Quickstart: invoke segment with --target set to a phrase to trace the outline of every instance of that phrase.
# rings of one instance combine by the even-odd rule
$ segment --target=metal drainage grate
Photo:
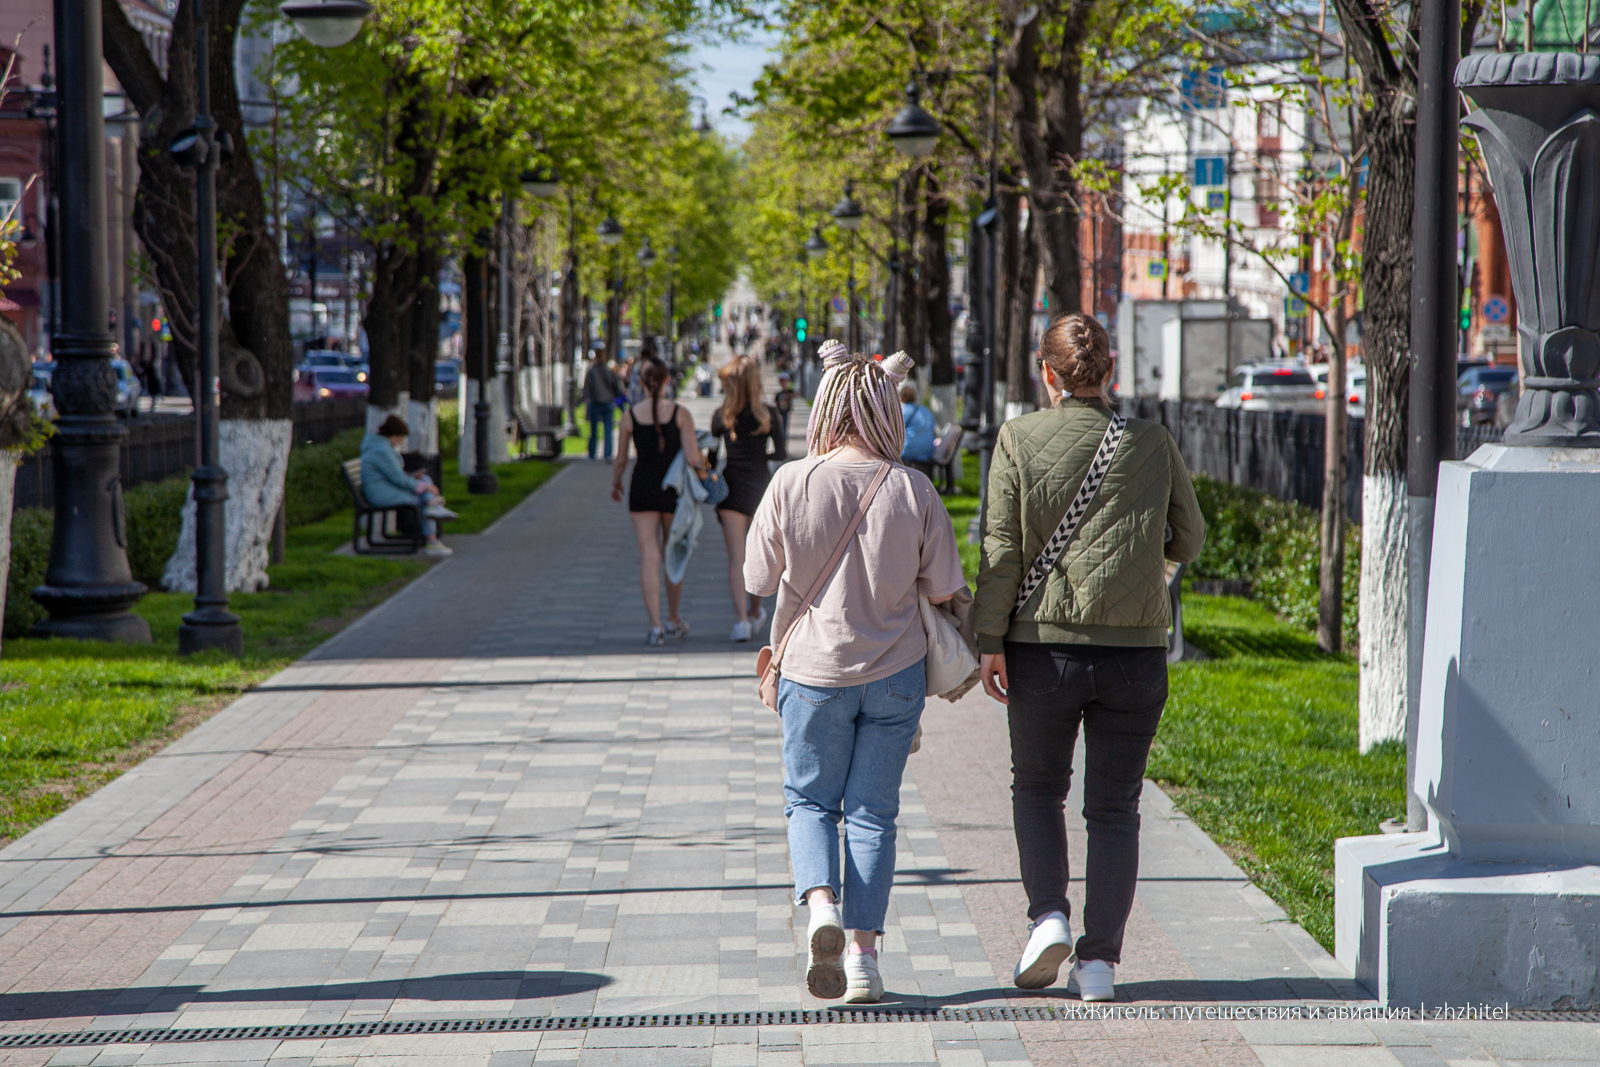
[[[906,1008],[854,1011],[804,1010],[635,1015],[409,1020],[178,1029],[160,1028],[69,1032],[0,1034],[0,1048],[184,1043],[219,1041],[321,1039],[418,1034],[559,1031],[619,1028],[793,1026],[827,1024],[866,1024],[936,1022],[1094,1021],[1121,1018],[1209,1020],[1218,1017],[1204,1013],[1217,1010],[1237,1019],[1247,1018],[1246,1012],[1310,1010],[1315,1006],[1071,1004],[1059,1006],[973,1008]],[[1600,1011],[1554,1011],[1512,1010],[1498,1016],[1507,1021],[1600,1022]],[[1365,1010],[1382,1019],[1383,1009],[1351,1004],[1321,1007],[1324,1012]]]

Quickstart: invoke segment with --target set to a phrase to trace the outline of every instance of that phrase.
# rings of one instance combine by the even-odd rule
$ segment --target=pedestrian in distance
[[[936,446],[934,417],[930,409],[919,403],[916,388],[909,383],[901,386],[900,393],[901,408],[906,427],[905,447],[900,460],[931,478],[933,473],[932,462]]]
[[[408,424],[398,415],[389,414],[375,432],[366,434],[360,446],[361,492],[372,507],[382,508],[416,505],[422,513],[421,523],[425,541],[422,554],[431,558],[447,558],[453,551],[438,540],[436,519],[456,519],[456,514],[445,506],[444,497],[426,476],[405,472],[401,453],[410,435]]]
[[[613,421],[616,411],[616,399],[621,393],[621,383],[603,360],[599,348],[591,352],[582,388],[590,430],[588,444],[588,456],[591,461],[597,459],[598,445],[603,440],[603,454],[606,461],[613,460]]]
[[[620,422],[617,454],[614,462],[613,501],[624,500],[623,476],[627,463],[630,440],[637,454],[627,494],[629,513],[636,531],[640,555],[640,587],[650,625],[646,644],[660,647],[668,637],[681,640],[689,635],[690,627],[681,617],[682,583],[666,580],[667,626],[662,625],[660,611],[663,553],[678,504],[678,492],[661,484],[679,451],[683,451],[691,467],[704,468],[704,458],[697,445],[693,419],[687,409],[663,399],[669,372],[659,359],[652,357],[641,360],[639,379],[646,396],[624,413]]]
[[[780,373],[777,378],[779,387],[774,396],[773,405],[781,417],[783,437],[787,440],[789,433],[790,417],[793,410],[795,392],[789,373]]]
[[[763,402],[759,364],[749,356],[737,356],[718,371],[725,400],[712,417],[711,434],[726,442],[726,461],[723,472],[729,495],[715,507],[727,547],[729,591],[734,603],[735,621],[729,639],[735,642],[749,641],[765,622],[766,612],[761,597],[747,592],[744,581],[745,547],[749,526],[770,481],[769,459],[782,463],[788,458],[782,420],[775,406]]]
[[[920,617],[920,597],[941,604],[966,587],[951,520],[929,479],[897,463],[905,433],[896,390],[913,364],[902,352],[880,363],[850,354],[836,341],[828,341],[819,354],[825,367],[808,430],[808,457],[778,468],[755,514],[747,546],[744,587],[758,596],[777,594],[773,628],[779,673],[777,700],[782,725],[786,812],[797,903],[809,907],[807,987],[818,998],[876,1003],[884,994],[877,953],[893,882],[899,789],[925,701],[927,640]],[[845,824],[845,854],[841,879],[838,826]]]
[[[1000,430],[991,465],[975,611],[984,689],[1007,708],[1013,765],[1013,818],[1031,935],[1013,974],[1016,986],[1035,990],[1055,984],[1061,965],[1070,964],[1066,990],[1088,1001],[1110,1001],[1138,873],[1139,801],[1147,758],[1167,697],[1167,629],[1171,621],[1164,561],[1189,562],[1201,551],[1205,530],[1195,491],[1173,438],[1161,424],[1114,415],[1107,398],[1113,364],[1107,332],[1094,318],[1073,313],[1056,321],[1043,336],[1038,364],[1052,407],[1007,421]],[[1071,783],[1074,748],[1081,727],[1086,752],[1083,811],[1088,837],[1083,935],[1073,942],[1067,894],[1069,875],[1064,809]]]

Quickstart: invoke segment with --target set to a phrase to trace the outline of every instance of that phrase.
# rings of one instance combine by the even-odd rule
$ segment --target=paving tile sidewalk
[[[696,628],[686,642],[646,649],[631,525],[608,497],[609,466],[578,460],[482,536],[457,540],[457,556],[148,762],[0,853],[0,1033],[820,1008],[805,992],[784,836],[778,722],[752,696],[753,645],[730,645],[722,538],[709,519],[691,567],[683,612]],[[1495,1059],[1473,1028],[1114,1022],[872,1023],[435,1034],[0,1050],[0,1063],[456,1064],[816,1064],[1295,1063],[1366,1064]],[[892,1006],[1060,1005],[1062,992],[1020,995],[1008,980],[1025,929],[1009,831],[1007,760],[1000,709],[978,696],[929,706],[927,743],[903,785],[898,875],[884,948]],[[1122,976],[1127,1005],[1336,1001],[1357,995],[1330,961],[1152,788],[1145,807],[1144,873]],[[1500,1024],[1491,1033],[1532,1062],[1593,1039]],[[688,402],[703,425],[712,401]]]

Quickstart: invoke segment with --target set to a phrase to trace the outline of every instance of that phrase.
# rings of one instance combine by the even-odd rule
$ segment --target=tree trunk
[[[900,257],[901,268],[897,284],[898,348],[906,352],[918,368],[926,365],[926,318],[918,267],[918,237],[921,226],[920,211],[920,187],[923,169],[918,166],[901,184],[901,221],[906,246]]]
[[[437,243],[429,241],[417,250],[414,268],[415,280],[411,307],[407,316],[407,364],[409,403],[408,423],[412,432],[407,447],[428,457],[438,456],[437,407],[435,376],[441,319],[438,286],[441,257]]]
[[[1009,84],[1013,135],[1029,182],[1030,221],[1037,217],[1037,241],[1051,318],[1081,310],[1082,271],[1076,182],[1069,168],[1081,158],[1084,116],[1081,97],[1082,53],[1094,0],[1073,0],[1027,5],[1024,0],[1006,0],[1007,19],[1015,28],[1003,61]],[[1060,28],[1059,52],[1052,58],[1041,58],[1041,29],[1047,25]]]
[[[1335,303],[1331,314],[1334,337],[1325,392],[1324,488],[1321,513],[1320,548],[1318,646],[1325,651],[1336,654],[1342,650],[1343,622],[1343,590],[1346,471],[1347,409],[1346,402],[1345,301],[1342,294]]]
[[[1403,739],[1407,705],[1409,625],[1408,590],[1409,530],[1407,512],[1407,416],[1409,403],[1410,311],[1415,132],[1406,110],[1410,100],[1398,92],[1377,97],[1375,107],[1361,116],[1368,147],[1367,199],[1362,247],[1364,360],[1367,370],[1367,406],[1363,490],[1363,559],[1360,596],[1360,742],[1363,752],[1380,741]]]
[[[927,203],[922,222],[921,275],[929,356],[928,379],[930,386],[952,386],[955,380],[952,347],[952,331],[953,321],[950,311],[951,280],[947,250],[947,224],[949,201],[934,176],[930,174]]]
[[[997,320],[994,332],[993,364],[996,376],[995,400],[1002,402],[1004,394],[999,385],[1009,382],[1010,372],[1008,355],[1011,349],[1010,340],[1014,317],[1011,311],[1013,294],[1019,275],[1019,248],[1021,204],[1021,194],[1014,189],[1002,188],[999,194],[998,280],[995,301]]]
[[[251,157],[234,80],[235,40],[244,0],[217,0],[209,27],[211,110],[220,132],[232,138],[233,153],[223,158],[218,178],[218,212],[232,236],[221,250],[227,317],[220,327],[221,391],[219,463],[229,475],[226,529],[227,589],[253,591],[266,586],[273,524],[282,502],[288,448],[292,440],[293,351],[288,328],[288,291],[266,216],[265,196]],[[190,124],[196,111],[192,0],[181,2],[175,14],[165,78],[116,0],[102,0],[103,54],[142,119],[135,229],[155,268],[155,278],[172,323],[179,371],[191,396],[207,386],[197,381],[198,278],[193,175],[179,166],[165,147]],[[169,588],[193,591],[193,498],[185,505],[184,532],[165,576]]]
[[[1032,210],[1031,203],[1027,223],[1018,241],[1014,281],[1009,287],[1007,346],[1004,352],[1006,370],[1006,395],[1004,416],[1007,420],[1034,410],[1037,406],[1030,361],[1032,324],[1040,270],[1040,244],[1045,228]]]

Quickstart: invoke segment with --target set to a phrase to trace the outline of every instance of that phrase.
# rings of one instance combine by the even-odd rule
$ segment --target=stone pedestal
[[[1489,446],[1464,461],[1441,464],[1434,526],[1418,734],[1416,787],[1429,811],[1430,833],[1340,840],[1336,848],[1337,956],[1377,997],[1391,1004],[1484,1002],[1543,1008],[1600,1008],[1600,698],[1594,645],[1600,590],[1600,450]]]

